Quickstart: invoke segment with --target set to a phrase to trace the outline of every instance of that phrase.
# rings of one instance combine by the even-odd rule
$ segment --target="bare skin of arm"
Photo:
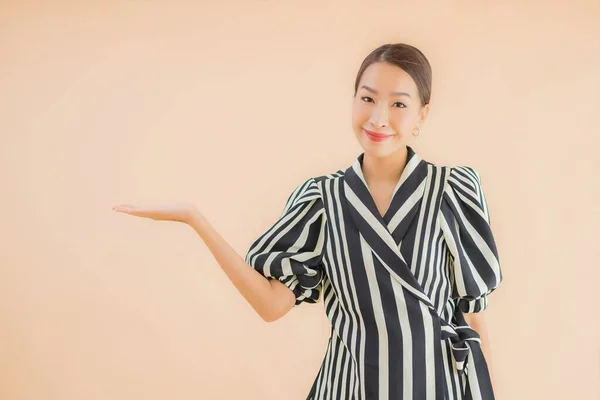
[[[196,208],[193,204],[184,202],[150,207],[140,207],[124,204],[114,206],[112,210],[139,217],[147,218],[159,221],[173,221],[187,224],[197,233],[207,246],[218,263],[227,276],[246,300],[265,322],[271,322],[276,321],[292,309],[295,303],[295,297],[293,291],[276,279],[268,279],[253,268],[237,253]]]
[[[492,382],[492,386],[494,386],[494,381],[491,364],[492,364],[491,353],[491,348],[487,329],[484,315],[485,311],[474,313],[465,313],[464,316],[467,323],[480,335],[481,339],[481,347],[485,357]]]
[[[245,261],[226,241],[214,228],[202,214],[194,213],[188,224],[195,230],[207,246],[222,269],[237,289],[258,314],[267,322],[272,322],[280,318],[293,308],[295,301],[295,297],[292,291],[277,279],[267,279],[249,265]]]

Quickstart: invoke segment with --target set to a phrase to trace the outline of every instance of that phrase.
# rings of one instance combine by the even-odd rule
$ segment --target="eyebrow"
[[[397,96],[406,96],[410,98],[411,98],[410,94],[409,94],[405,92],[392,92],[389,94]],[[366,85],[362,85],[361,88],[363,88],[372,93],[377,94],[378,94],[378,91]]]

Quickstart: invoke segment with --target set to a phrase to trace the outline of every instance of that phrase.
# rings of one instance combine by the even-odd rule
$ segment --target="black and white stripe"
[[[349,168],[329,175],[308,179],[297,187],[290,196],[279,220],[252,244],[245,260],[266,277],[280,280],[295,292],[297,306],[304,302],[314,303],[322,299],[332,330],[325,356],[307,398],[317,400],[380,399],[431,400],[494,399],[488,369],[481,350],[479,336],[465,321],[463,312],[478,312],[487,308],[487,295],[498,287],[502,279],[495,242],[491,231],[489,213],[478,174],[473,168],[437,166],[422,159],[408,146],[408,161],[395,188],[390,206],[383,217],[379,214],[362,173],[362,153]]]

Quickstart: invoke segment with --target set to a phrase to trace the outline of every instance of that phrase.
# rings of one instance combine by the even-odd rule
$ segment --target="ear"
[[[429,112],[430,108],[430,104],[428,103],[422,107],[420,113],[419,124],[423,124],[425,121]]]

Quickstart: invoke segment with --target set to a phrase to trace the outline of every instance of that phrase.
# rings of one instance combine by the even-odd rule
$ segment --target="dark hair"
[[[360,80],[367,67],[376,62],[385,62],[398,67],[407,72],[415,82],[418,89],[422,107],[430,102],[432,77],[431,67],[427,59],[421,51],[415,47],[404,43],[397,43],[395,44],[385,44],[372,51],[364,60],[361,65],[355,81],[354,92],[355,97]]]

